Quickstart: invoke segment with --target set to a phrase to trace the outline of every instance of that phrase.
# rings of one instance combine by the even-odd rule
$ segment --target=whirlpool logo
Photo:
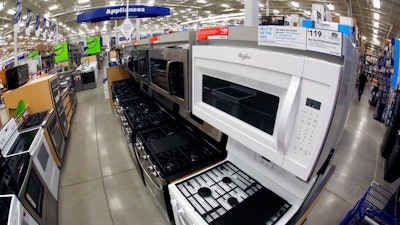
[[[244,60],[248,59],[251,59],[251,56],[249,54],[245,53],[239,53],[238,56],[240,59]]]

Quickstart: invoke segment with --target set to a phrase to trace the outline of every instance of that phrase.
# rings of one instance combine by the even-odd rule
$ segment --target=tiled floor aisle
[[[117,120],[110,107],[109,100],[104,99],[103,86],[99,83],[97,89],[88,90],[78,93],[78,106],[74,116],[72,126],[61,175],[59,198],[59,225],[167,225],[157,209],[150,194],[141,183],[128,153],[128,149],[122,139]],[[369,93],[366,91],[360,102],[354,97],[352,109],[340,146],[334,159],[334,163],[337,168],[319,202],[306,221],[305,225],[322,225],[339,224],[349,210],[363,194],[375,176],[377,181],[384,184],[394,191],[396,185],[390,185],[382,181],[384,162],[378,153],[381,140],[386,129],[384,125],[372,119],[372,115],[376,109],[368,104]],[[99,75],[99,81],[103,76],[104,70]]]

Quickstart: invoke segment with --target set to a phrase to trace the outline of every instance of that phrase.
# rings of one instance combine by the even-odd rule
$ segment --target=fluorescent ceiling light
[[[307,10],[305,10],[304,13],[305,14],[309,16],[311,15],[311,12]]]
[[[373,29],[373,33],[376,34],[378,33],[378,30],[377,29]]]
[[[376,13],[374,13],[373,16],[375,20],[379,20],[380,18],[380,14]]]
[[[374,7],[378,9],[380,8],[380,0],[373,0],[373,7]]]
[[[327,6],[328,9],[332,11],[334,10],[334,7],[330,2]]]
[[[0,3],[0,11],[4,9],[4,3],[2,3],[4,2]]]
[[[211,22],[225,20],[237,19],[241,19],[244,18],[244,13],[231,13],[233,14],[228,14],[220,15],[212,17],[202,18],[203,19],[192,20],[181,23],[181,25],[183,25],[200,22],[202,23],[207,22]]]
[[[230,8],[230,6],[228,4],[224,3],[223,3],[219,6],[226,8]]]
[[[53,11],[59,9],[59,6],[55,4],[55,5],[50,6],[48,9],[51,11]]]
[[[206,0],[197,0],[197,3],[204,4],[208,3],[207,2]]]
[[[89,0],[78,0],[77,3],[79,4],[83,4],[88,3],[91,1]]]
[[[279,14],[280,13],[279,10],[275,10],[277,9],[273,10],[273,13]]]
[[[154,5],[155,1],[156,0],[149,0],[147,3],[147,5]]]
[[[9,24],[7,22],[5,25],[4,23],[4,28],[8,28],[9,26]]]
[[[51,14],[47,13],[42,16],[45,18],[47,18],[51,16],[49,15]]]
[[[7,12],[8,14],[13,15],[15,14],[15,10],[13,9],[8,9]]]
[[[377,44],[380,44],[380,41],[375,38],[375,39],[372,40]]]
[[[110,1],[109,5],[111,6],[115,6],[116,5],[116,1]]]
[[[373,35],[373,39],[377,39],[377,34],[373,34],[372,37]]]
[[[379,26],[379,22],[375,21],[373,21],[373,26],[376,28],[380,27]]]
[[[298,2],[292,1],[290,4],[294,7],[298,8],[299,6],[300,8],[300,4]]]
[[[21,18],[25,20],[27,17],[27,15],[25,15]]]

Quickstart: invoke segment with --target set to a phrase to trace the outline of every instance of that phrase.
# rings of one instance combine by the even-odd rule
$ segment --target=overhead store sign
[[[97,22],[111,20],[115,20],[122,19],[126,18],[126,10],[127,10],[126,6],[114,6],[110,7],[100,8],[84,12],[77,16],[77,23],[88,22]],[[165,16],[170,15],[170,9],[165,7],[152,6],[136,5],[130,5],[128,11],[129,18],[145,18],[152,17]]]

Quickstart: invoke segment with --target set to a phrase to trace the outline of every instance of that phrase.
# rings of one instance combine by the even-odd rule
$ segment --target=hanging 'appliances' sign
[[[77,16],[77,23],[88,22],[97,22],[109,20],[115,20],[122,19],[126,18],[126,6],[115,6],[111,7],[100,8],[84,12]],[[130,5],[128,11],[129,18],[147,18],[152,17],[165,16],[170,15],[170,9],[168,8],[155,6],[135,5]]]

